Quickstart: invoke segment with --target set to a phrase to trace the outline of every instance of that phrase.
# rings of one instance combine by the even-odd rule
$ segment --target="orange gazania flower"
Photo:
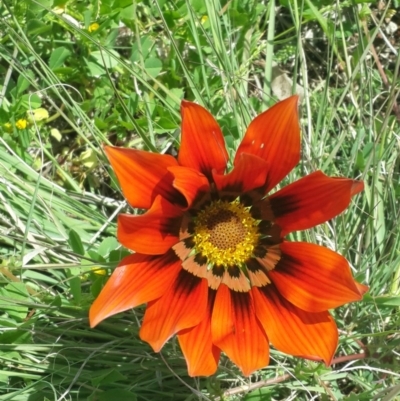
[[[287,241],[284,236],[296,230],[304,230],[327,221],[342,212],[349,204],[352,196],[363,190],[363,182],[345,178],[331,178],[317,171],[269,195],[270,191],[294,168],[300,158],[300,131],[298,121],[297,96],[278,103],[252,121],[236,153],[231,171],[226,173],[228,156],[220,127],[209,112],[195,103],[183,101],[181,106],[182,120],[182,138],[178,157],[125,148],[106,147],[105,151],[118,178],[125,197],[133,207],[149,210],[141,215],[118,215],[118,238],[122,245],[136,252],[121,261],[90,309],[90,323],[92,328],[107,317],[145,303],[147,307],[139,336],[158,352],[170,337],[176,333],[191,376],[212,374],[216,371],[221,350],[247,375],[269,363],[269,341],[281,352],[330,364],[338,342],[337,326],[327,310],[360,299],[367,288],[353,280],[347,260],[333,251],[315,244]]]

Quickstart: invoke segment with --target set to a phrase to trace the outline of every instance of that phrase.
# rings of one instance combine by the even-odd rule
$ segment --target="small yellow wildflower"
[[[97,267],[94,267],[91,269],[94,274],[101,276],[105,276],[107,273],[106,269]]]
[[[19,119],[15,124],[16,128],[20,130],[22,130],[26,128],[27,126],[27,120],[25,119]]]
[[[5,123],[3,126],[4,130],[9,133],[11,133],[13,131],[11,123]]]
[[[92,272],[95,276],[94,278],[92,275],[92,279],[93,279],[97,276],[98,277],[104,276],[104,278],[107,274],[107,270],[98,266],[93,266],[95,267],[90,268],[90,270],[84,272],[80,277],[83,282],[87,281],[91,275]]]
[[[92,32],[94,32],[98,30],[100,26],[96,21],[95,23],[93,23],[88,27],[88,31],[91,33]]]

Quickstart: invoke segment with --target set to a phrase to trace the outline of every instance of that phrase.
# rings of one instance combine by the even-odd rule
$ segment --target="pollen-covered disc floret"
[[[218,200],[205,207],[199,212],[194,221],[194,234],[193,238],[195,246],[195,251],[205,257],[211,265],[224,266],[239,266],[244,264],[252,255],[260,235],[258,229],[258,221],[252,217],[248,209],[237,200],[232,202]]]

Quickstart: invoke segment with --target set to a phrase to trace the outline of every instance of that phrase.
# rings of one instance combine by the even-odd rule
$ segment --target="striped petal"
[[[118,227],[117,236],[120,243],[126,247],[139,253],[154,255],[164,253],[179,241],[179,233],[183,212],[180,208],[173,205],[159,195],[149,210],[142,215],[133,215],[120,214],[118,217]]]
[[[210,179],[212,175],[213,168],[219,173],[223,173],[226,167],[228,156],[225,146],[225,141],[219,125],[211,114],[204,108],[197,104],[184,100],[181,104],[182,125],[181,130],[181,145],[178,156],[178,160],[179,164],[186,167],[190,167],[202,173]]]
[[[283,242],[280,246],[282,253],[282,257],[274,269],[269,271],[268,275],[279,291],[282,296],[297,307],[309,312],[320,312],[340,306],[346,303],[361,300],[363,295],[352,276],[348,262],[344,257],[329,249],[313,244],[301,242]]]
[[[217,369],[220,356],[220,350],[212,343],[211,330],[211,317],[215,296],[215,291],[209,290],[208,295],[208,306],[206,315],[200,323],[192,328],[183,330],[178,333],[178,337],[179,343],[186,360],[189,374],[191,376],[208,376],[214,374]]]
[[[258,116],[251,122],[243,139],[237,151],[234,164],[238,164],[240,155],[244,153],[252,154],[265,160],[268,164],[268,174],[266,186],[266,193],[274,187],[294,168],[299,161],[300,155],[300,131],[298,119],[298,96],[293,96],[278,103],[263,113]]]
[[[345,178],[332,178],[327,176],[320,171],[317,171],[285,187],[259,203],[263,204],[260,208],[267,214],[272,210],[276,222],[282,229],[282,237],[293,231],[308,229],[331,219],[344,211],[348,206],[351,200],[351,197],[363,190],[363,182]]]
[[[171,286],[181,269],[181,262],[174,252],[170,250],[167,254],[159,256],[151,256],[140,254],[133,254],[123,259],[114,271],[104,287],[92,305],[89,312],[89,318],[91,327],[93,327],[108,317],[161,297]]]
[[[241,194],[263,186],[265,183],[267,177],[268,165],[264,160],[256,156],[250,154],[242,153],[238,158],[233,170],[228,174],[224,175],[213,172],[213,176],[216,186],[219,191],[230,192]]]
[[[338,331],[334,320],[328,312],[309,313],[298,308],[282,297],[273,285],[268,285],[261,288],[253,288],[252,292],[254,300],[256,315],[266,332],[271,343],[279,350],[288,354],[313,360],[323,360],[326,365],[330,365],[338,343]]]
[[[198,200],[207,193],[209,192],[210,188],[209,182],[205,176],[201,173],[197,171],[190,168],[179,166],[174,166],[167,169],[174,175],[173,186],[183,195],[186,200],[187,208],[190,208],[196,200]]]
[[[217,291],[212,317],[211,328],[213,343],[219,348],[226,353],[229,358],[241,369],[244,375],[248,376],[254,371],[269,364],[269,349],[268,340],[264,330],[256,318],[254,310],[253,300],[249,292],[243,293],[231,291],[226,285],[221,284]]]
[[[124,196],[132,207],[148,209],[158,194],[172,203],[180,203],[184,200],[177,190],[172,186],[173,176],[166,168],[178,165],[176,159],[169,155],[163,155],[139,150],[106,146],[104,150],[108,158],[121,186]]]
[[[159,298],[157,300],[149,302],[144,317],[143,323],[140,332],[140,336],[142,340],[147,342],[151,345],[155,352],[159,352],[167,340],[176,333],[184,329],[196,326],[206,317],[207,309],[208,288],[206,279],[202,279],[194,276],[184,270],[181,270],[173,286]]]

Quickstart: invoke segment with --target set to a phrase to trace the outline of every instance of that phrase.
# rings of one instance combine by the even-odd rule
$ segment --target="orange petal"
[[[172,250],[166,254],[161,256],[151,256],[140,254],[133,254],[123,259],[114,271],[104,287],[90,308],[89,314],[90,326],[93,327],[108,317],[132,308],[160,297],[172,285],[181,269],[181,263]]]
[[[179,166],[174,166],[167,169],[174,175],[173,186],[185,197],[187,204],[187,208],[191,207],[193,203],[210,190],[210,186],[208,181],[206,177],[201,173],[197,171],[190,168]]]
[[[258,318],[265,330],[271,343],[279,350],[288,354],[313,360],[323,360],[326,365],[330,365],[338,343],[338,331],[334,320],[328,312],[311,313],[301,310],[289,302],[281,296],[273,285],[268,285],[265,287],[252,289],[256,314]]]
[[[181,130],[182,134],[181,145],[178,156],[178,160],[179,164],[186,167],[190,167],[202,173],[209,178],[211,178],[211,173],[214,168],[219,174],[224,172],[228,159],[224,138],[221,130],[218,124],[212,115],[200,105],[184,100],[181,104],[182,125]]]
[[[171,204],[166,200],[160,196],[158,196],[149,210],[145,214],[136,216],[121,214],[118,217],[118,225],[117,236],[120,243],[126,247],[137,252],[151,255],[164,253],[179,241],[179,231],[183,213],[181,209]]]
[[[235,364],[239,366],[244,375],[248,376],[254,371],[269,364],[269,347],[267,338],[265,332],[256,318],[254,310],[253,301],[249,292],[245,293],[230,291],[226,285],[221,284],[217,291],[212,317],[211,328],[213,343],[227,354],[227,355]]]
[[[223,175],[213,172],[213,178],[218,190],[221,191],[235,192],[241,194],[263,186],[265,183],[267,177],[268,165],[264,160],[256,156],[250,154],[242,153],[237,159],[236,163],[233,169],[229,174]]]
[[[370,288],[366,285],[360,284],[362,283],[355,282],[357,288],[361,295],[364,295],[369,289]]]
[[[282,296],[290,302],[303,310],[311,312],[319,312],[340,306],[346,303],[361,300],[362,296],[356,283],[352,276],[348,262],[344,257],[333,251],[317,245],[303,242],[283,242],[281,245],[282,257],[274,269],[268,272],[268,276],[276,286]]]
[[[174,284],[163,296],[156,300],[148,303],[140,333],[141,340],[148,342],[151,345],[155,352],[159,352],[167,340],[178,331],[198,325],[206,316],[208,291],[206,279],[201,279],[192,275],[184,270],[181,270]]]
[[[300,156],[300,131],[298,119],[298,96],[293,96],[276,104],[272,107],[258,116],[251,122],[243,139],[237,151],[234,164],[238,163],[241,153],[247,153],[255,155],[263,159],[268,163],[269,167],[266,189],[267,192],[278,184],[294,167],[298,163]]]
[[[363,190],[363,182],[345,178],[332,178],[327,176],[320,171],[317,171],[285,187],[272,195],[265,201],[270,203],[275,218],[275,222],[282,227],[282,237],[293,231],[307,229],[315,226],[333,218],[345,210],[348,206],[352,196]],[[267,214],[268,204],[264,203]]]
[[[118,179],[125,197],[130,204],[136,208],[149,208],[157,195],[160,195],[172,203],[184,201],[178,191],[172,185],[173,177],[171,173],[167,171],[168,167],[178,165],[176,159],[169,155],[163,155],[139,150],[106,146],[104,150]]]
[[[211,330],[211,316],[215,295],[215,291],[209,290],[208,297],[208,306],[206,315],[204,318],[198,325],[188,329],[183,330],[178,333],[178,338],[180,346],[187,362],[188,370],[190,376],[208,376],[214,374],[217,369],[220,356],[220,350],[212,343]]]

